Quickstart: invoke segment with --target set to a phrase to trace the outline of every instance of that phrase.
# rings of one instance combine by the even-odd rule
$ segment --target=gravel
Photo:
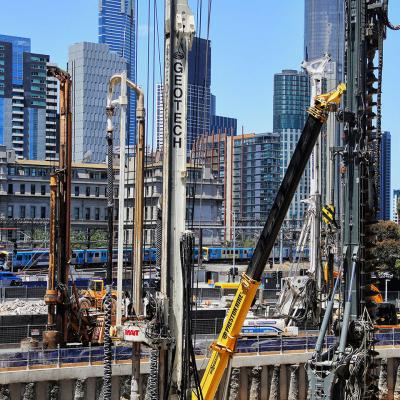
[[[44,300],[30,300],[14,299],[16,300],[0,303],[0,316],[7,315],[26,315],[47,314],[47,307]]]

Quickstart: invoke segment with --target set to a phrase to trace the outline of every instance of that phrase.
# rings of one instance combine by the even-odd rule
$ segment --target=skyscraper
[[[397,190],[393,190],[393,217],[392,219],[395,223],[400,224],[400,191],[398,188]]]
[[[31,39],[4,35],[0,35],[0,143],[15,150],[17,158],[34,159],[57,159],[57,110],[58,86],[55,79],[47,77],[47,65],[49,61],[49,55],[31,53]]]
[[[339,81],[343,73],[344,41],[344,0],[305,0],[305,13],[304,36],[304,58],[310,60],[322,57],[325,53],[329,53],[332,59],[337,65],[337,75]]]
[[[300,72],[293,70],[284,70],[280,73],[275,74],[274,79],[273,114],[273,132],[281,134],[281,149],[282,153],[281,166],[281,177],[283,178],[298,140],[304,127],[307,116],[306,109],[308,108],[310,100],[310,91],[308,77],[304,72]],[[309,167],[307,167],[300,182],[288,212],[286,219],[292,228],[300,228],[305,211],[307,207],[304,201],[309,195],[310,174]]]
[[[192,48],[189,53],[188,62],[188,105],[187,111],[188,115],[187,130],[187,143],[188,151],[191,149],[198,136],[210,133],[211,103],[211,42],[201,38],[195,37],[192,44]]]
[[[126,61],[116,53],[110,51],[108,44],[101,44],[84,42],[72,45],[69,49],[68,71],[72,78],[72,107],[73,161],[78,162],[104,162],[106,158],[106,143],[105,139],[106,127],[106,100],[109,80],[111,76],[126,69]],[[118,118],[114,117],[115,132],[118,132]],[[115,145],[118,145],[118,135],[115,136]]]
[[[136,49],[135,24],[134,1],[130,0],[99,0],[99,33],[98,35],[99,43],[108,44],[110,51],[115,52],[121,57],[125,58],[126,62],[127,76],[132,82],[136,82],[136,62],[135,57]],[[135,93],[129,89],[128,92],[129,97],[128,128],[128,136],[127,140],[130,145],[135,143],[136,111],[136,100]],[[123,71],[116,71],[117,74]]]
[[[390,132],[385,131],[382,135],[381,141],[380,156],[380,187],[379,206],[379,210],[378,219],[383,220],[390,220],[391,194],[391,137]]]
[[[161,151],[163,148],[163,139],[164,121],[164,117],[163,113],[164,109],[163,105],[164,99],[164,95],[163,91],[164,89],[162,84],[157,84],[156,87],[156,148]]]
[[[221,116],[215,115],[211,115],[210,128],[210,132],[218,133],[219,132],[234,136],[237,134],[237,119],[235,118]]]

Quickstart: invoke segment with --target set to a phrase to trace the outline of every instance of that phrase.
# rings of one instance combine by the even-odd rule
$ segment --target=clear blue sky
[[[217,97],[217,114],[238,117],[239,127],[244,126],[245,132],[263,132],[272,130],[272,114],[273,74],[283,69],[298,69],[303,57],[303,9],[304,5],[302,0],[283,0],[279,1],[253,0],[246,2],[242,0],[218,0],[213,2],[210,35],[212,42],[212,91]],[[28,37],[32,38],[32,51],[40,53],[50,54],[52,61],[58,63],[62,68],[66,66],[69,45],[82,41],[90,41],[97,42],[97,14],[98,0],[70,0],[66,1],[40,0],[31,1],[23,0],[0,0],[0,33]],[[392,188],[400,188],[400,158],[396,152],[400,149],[399,128],[400,109],[399,104],[400,82],[399,62],[400,46],[400,32],[389,31],[384,51],[383,129],[391,131],[392,136]],[[147,66],[147,1],[139,0],[139,30],[138,83],[146,88]],[[400,1],[390,0],[389,5],[389,14],[393,23],[400,23]],[[206,15],[203,11],[202,36],[206,34]],[[163,0],[158,0],[159,15],[162,20]],[[192,8],[195,12],[197,2],[191,0]]]

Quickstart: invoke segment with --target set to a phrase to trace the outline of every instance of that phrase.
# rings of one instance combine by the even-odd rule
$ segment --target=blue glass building
[[[4,144],[15,151],[17,158],[38,159],[57,159],[56,151],[57,147],[57,85],[53,82],[55,78],[48,78],[46,69],[49,59],[49,55],[31,53],[31,39],[4,35],[0,35],[0,144]]]
[[[380,186],[379,207],[378,220],[390,220],[391,196],[391,137],[390,132],[385,131],[382,135],[381,141],[380,154]]]
[[[135,21],[134,4],[133,0],[99,0],[99,32],[98,37],[99,43],[108,44],[111,51],[115,52],[121,57],[125,58],[127,65],[127,76],[132,82],[136,82],[136,54]],[[128,136],[127,141],[129,145],[133,144],[137,141],[135,135],[136,129],[136,99],[135,94],[132,90],[128,90],[129,100],[128,125]]]
[[[211,42],[201,38],[195,37],[192,43],[192,47],[188,57],[188,78],[187,129],[187,148],[189,152],[199,136],[210,133],[211,103]]]
[[[282,178],[288,166],[297,143],[305,124],[307,117],[306,111],[309,106],[310,98],[310,89],[308,77],[305,73],[294,70],[285,70],[274,75],[273,116],[273,129],[274,133],[280,133],[281,137],[281,148],[282,152],[281,165],[281,176]],[[307,167],[303,175],[287,214],[286,221],[290,228],[296,229],[300,229],[307,206],[303,201],[309,197],[310,173],[309,167]]]
[[[285,70],[274,75],[273,115],[273,131],[279,133],[286,129],[296,129],[303,130],[307,116],[306,111],[310,102],[310,91],[308,77],[305,73],[294,70]]]
[[[228,117],[215,115],[211,115],[210,129],[210,133],[225,133],[230,136],[236,136],[237,134],[237,119],[235,118]]]

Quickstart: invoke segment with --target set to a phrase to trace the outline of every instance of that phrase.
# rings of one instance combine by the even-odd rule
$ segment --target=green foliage
[[[372,261],[374,270],[378,270],[384,272],[390,272],[398,275],[400,272],[400,227],[395,223],[391,221],[380,221],[371,226],[368,235],[369,241],[372,246],[368,246],[368,258]]]
[[[98,230],[73,230],[71,233],[71,244],[72,248],[76,249],[99,248],[103,248],[107,246],[107,233],[105,230],[101,230],[97,229]]]

